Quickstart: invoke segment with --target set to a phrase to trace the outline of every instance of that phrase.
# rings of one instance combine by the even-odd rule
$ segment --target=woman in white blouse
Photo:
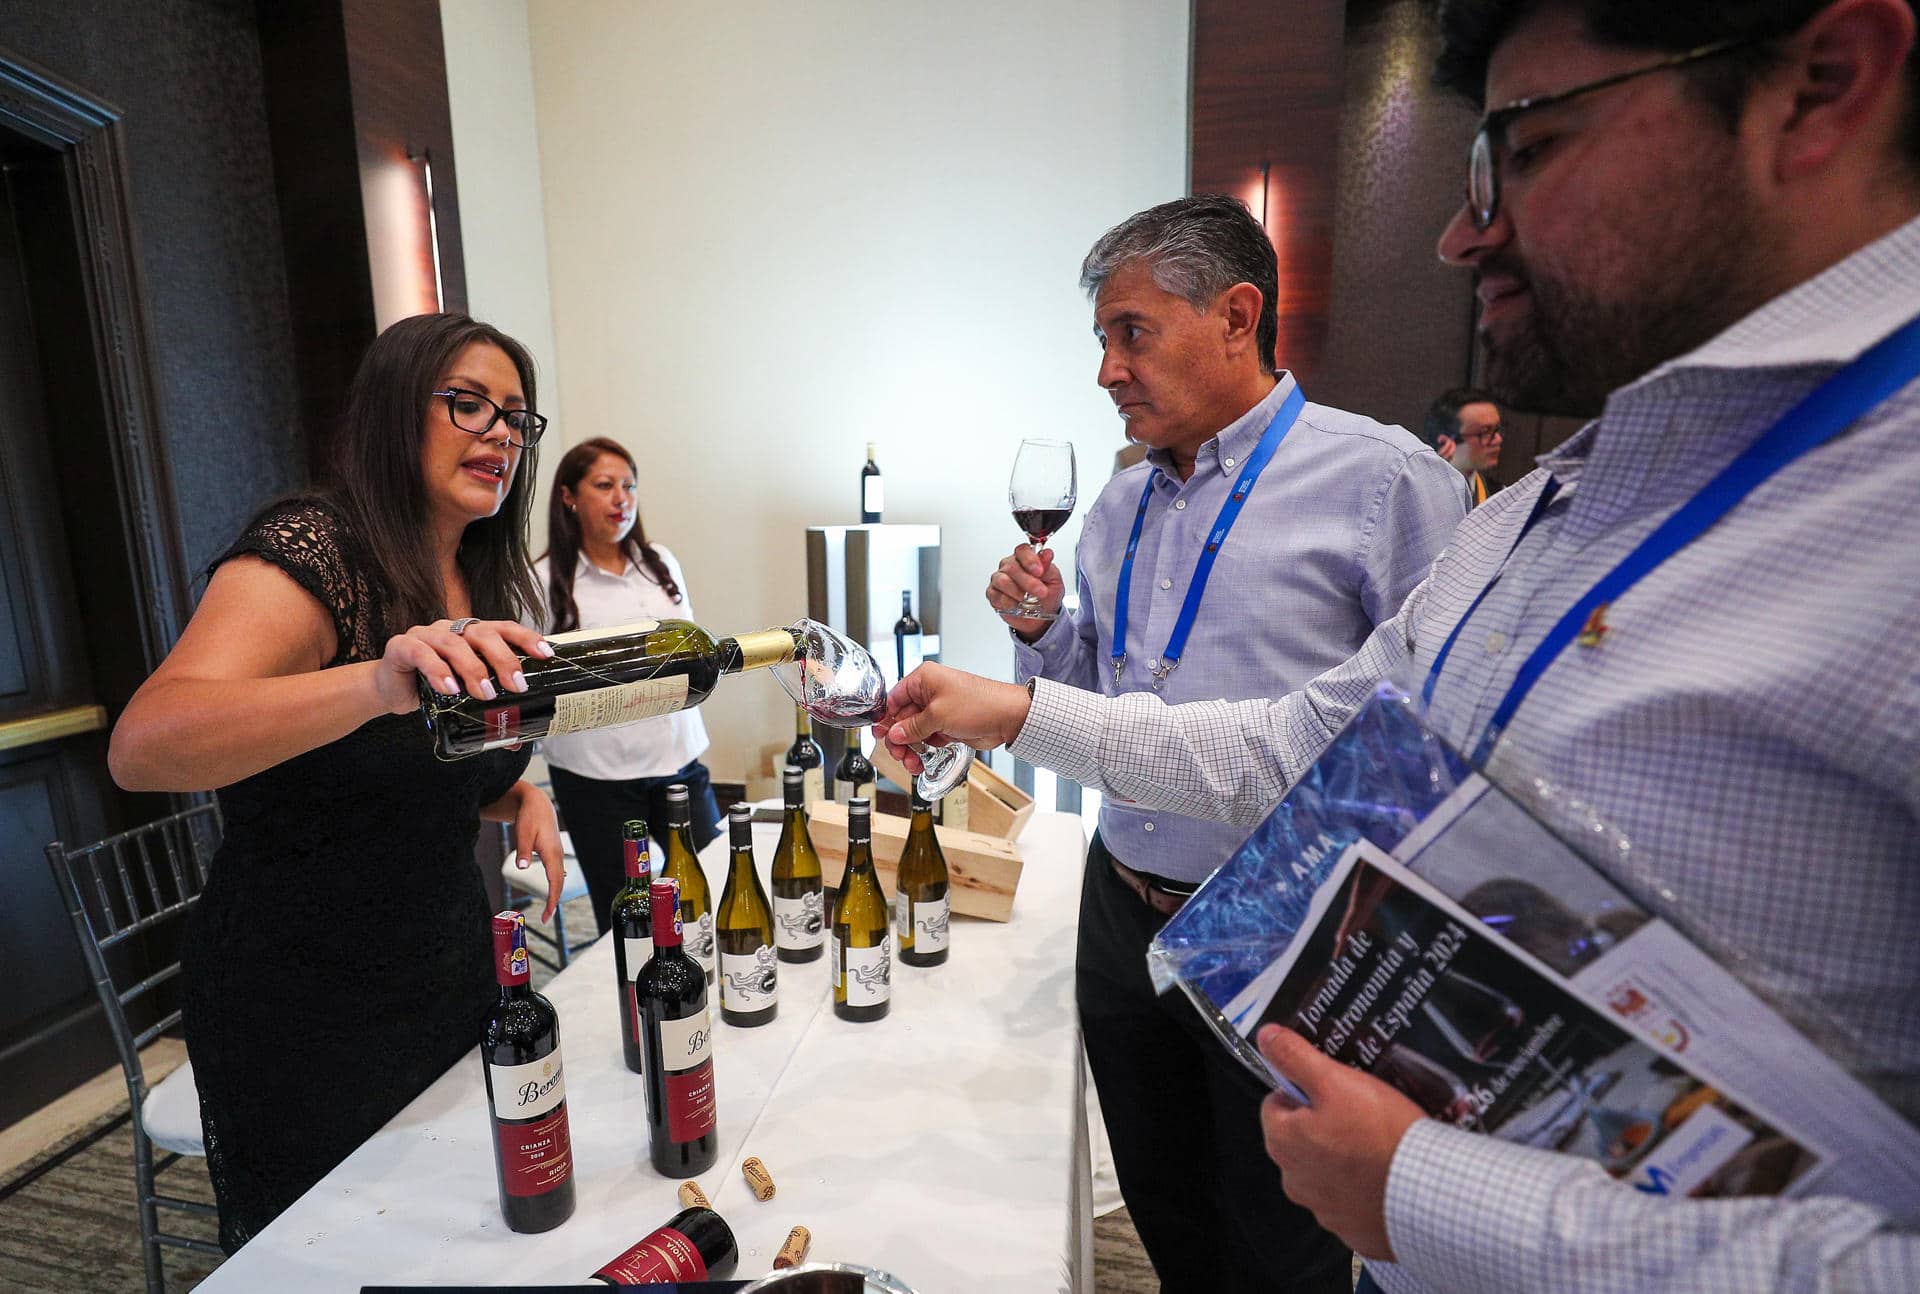
[[[550,633],[618,626],[645,619],[692,618],[678,562],[664,546],[648,543],[638,517],[635,460],[617,441],[598,437],[573,446],[558,463],[549,503],[549,551],[533,564],[545,605],[544,629]],[[615,728],[546,738],[542,744],[558,805],[589,888],[599,930],[608,928],[610,899],[624,881],[620,828],[628,819],[643,818],[657,841],[665,837],[666,788],[681,783],[689,789],[695,845],[702,848],[715,836],[718,813],[708,771],[698,758],[710,744],[698,710],[690,709]]]

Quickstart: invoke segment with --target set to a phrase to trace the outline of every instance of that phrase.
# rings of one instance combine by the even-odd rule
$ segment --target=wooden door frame
[[[93,340],[102,416],[106,425],[120,501],[124,541],[133,566],[142,646],[149,670],[162,660],[183,627],[189,607],[189,585],[154,381],[143,284],[137,253],[121,110],[0,47],[0,124],[61,151],[80,227],[76,231]]]

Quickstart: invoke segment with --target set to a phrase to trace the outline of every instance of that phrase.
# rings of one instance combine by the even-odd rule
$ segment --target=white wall
[[[981,673],[1011,675],[1005,633],[980,596],[991,569],[1019,538],[1006,508],[1006,476],[1024,435],[1069,437],[1079,446],[1086,502],[1105,480],[1121,426],[1094,380],[1098,356],[1076,279],[1079,260],[1100,231],[1134,210],[1185,191],[1188,0],[985,0],[971,4],[764,0],[531,0],[527,5],[565,439],[610,435],[627,443],[643,463],[642,513],[648,532],[680,555],[700,619],[718,634],[789,621],[805,612],[804,526],[854,521],[864,441],[875,440],[887,484],[887,520],[945,527],[945,659]],[[725,686],[706,707],[716,777],[739,780],[765,743],[784,741],[791,715],[771,681],[754,677]],[[467,139],[458,139],[464,219],[498,197]],[[518,108],[513,77],[484,74],[495,95],[490,130],[504,137]],[[468,237],[469,281],[489,254],[526,258],[531,244],[489,245]],[[454,14],[497,6],[447,0],[450,73],[457,61]]]
[[[470,313],[523,342],[536,358],[539,407],[553,422],[540,447],[533,521],[533,554],[546,546],[546,499],[554,467],[566,447],[548,271],[547,242],[526,0],[442,0],[442,15]]]

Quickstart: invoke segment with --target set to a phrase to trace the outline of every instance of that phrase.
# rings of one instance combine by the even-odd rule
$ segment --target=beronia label
[[[660,1021],[669,1136],[676,1143],[690,1142],[713,1131],[716,1122],[711,1051],[711,1029],[709,1013],[705,1009],[688,1018]]]
[[[523,1065],[489,1064],[493,1096],[498,1116],[504,1119],[523,1120],[543,1115],[557,1108],[564,1099],[564,1081],[560,1052],[557,1048],[547,1056]]]
[[[865,948],[849,946],[844,947],[845,1000],[848,1006],[869,1006],[886,1002],[890,995],[891,937],[883,939],[879,945]],[[838,969],[841,959],[836,958],[835,963]]]
[[[618,725],[676,712],[684,708],[689,689],[687,675],[642,680],[622,685],[556,696],[547,735],[552,736]]]
[[[915,902],[902,892],[896,894],[893,902],[895,927],[904,939],[910,932],[913,942],[913,951],[918,954],[938,952],[947,948],[950,919],[949,899],[944,896],[935,900]]]
[[[819,947],[825,937],[823,894],[814,892],[798,898],[783,898],[775,895],[773,901],[776,946],[794,951]]]
[[[619,1283],[633,1285],[689,1280],[705,1280],[709,1273],[697,1248],[682,1232],[662,1226],[626,1252],[596,1272],[596,1277]]]
[[[750,954],[721,953],[719,963],[721,1001],[723,1008],[738,1012],[760,1011],[775,1004],[778,999],[777,972],[777,953],[773,947],[763,945]]]

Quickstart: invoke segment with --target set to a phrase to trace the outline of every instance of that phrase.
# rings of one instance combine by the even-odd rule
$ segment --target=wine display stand
[[[968,803],[966,832],[1015,841],[1035,811],[1035,799],[977,759],[969,770],[967,783]],[[869,757],[878,773],[901,787],[911,786],[913,776],[879,744]]]
[[[998,922],[1010,921],[1017,886],[1024,864],[1019,848],[1008,839],[938,826],[934,829],[949,870],[949,898],[952,912]],[[821,860],[824,884],[837,888],[845,871],[847,848],[846,806],[825,800],[810,809],[809,835]],[[897,889],[897,867],[910,826],[908,818],[876,813],[872,818],[872,845],[875,869],[889,895]]]

